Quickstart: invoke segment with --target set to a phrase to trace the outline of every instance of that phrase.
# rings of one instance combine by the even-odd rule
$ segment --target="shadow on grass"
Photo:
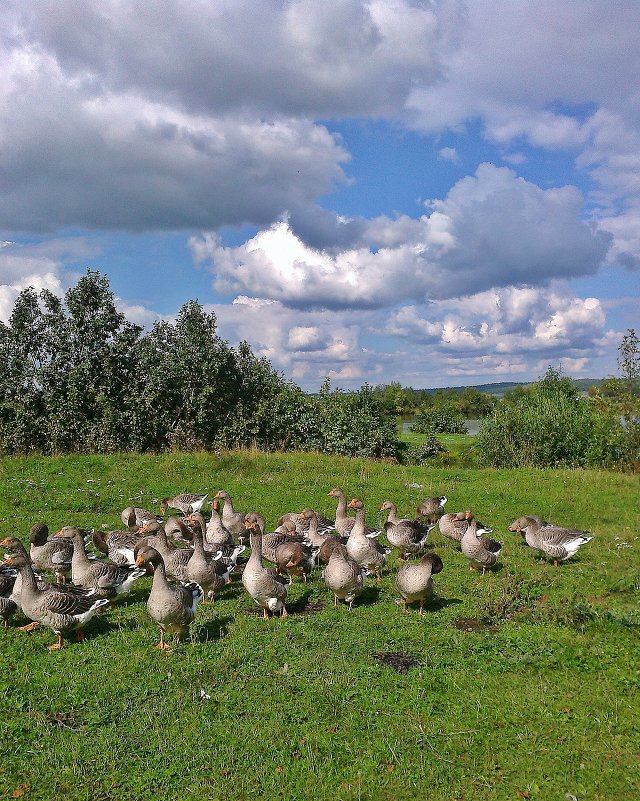
[[[462,603],[461,599],[455,598],[446,598],[436,597],[431,600],[426,606],[426,610],[436,612],[446,608],[449,606],[456,605]]]
[[[364,589],[361,595],[355,600],[354,605],[361,606],[366,606],[371,605],[377,602],[381,593],[381,587],[375,586],[376,587],[369,586]]]
[[[206,642],[210,640],[218,640],[227,635],[229,625],[235,619],[231,616],[222,616],[220,617],[215,617],[205,623],[199,624],[193,631],[194,640],[197,642]]]

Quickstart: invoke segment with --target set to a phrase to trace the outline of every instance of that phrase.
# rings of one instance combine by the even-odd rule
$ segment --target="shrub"
[[[369,457],[396,457],[398,442],[396,418],[386,410],[382,402],[366,384],[356,392],[347,392],[337,389],[331,392],[328,379],[321,389],[318,400],[321,437],[321,448],[324,452],[350,456]]]
[[[534,466],[544,467],[565,466],[611,466],[620,463],[624,456],[626,437],[625,430],[618,416],[605,411],[590,399],[580,397],[575,384],[550,367],[542,380],[530,388],[526,393],[502,403],[481,428],[475,443],[480,460],[495,467]]]
[[[461,433],[467,433],[468,430],[464,416],[451,406],[444,405],[430,407],[422,406],[412,425],[412,430],[417,433],[429,434],[442,433],[450,434]]]
[[[400,462],[412,465],[422,465],[430,462],[447,450],[434,435],[429,435],[422,443],[408,446],[405,451],[400,454]]]

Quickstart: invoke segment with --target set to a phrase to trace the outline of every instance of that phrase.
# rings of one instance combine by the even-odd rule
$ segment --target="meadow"
[[[46,651],[55,638],[50,629],[20,634],[18,615],[0,633],[0,797],[86,801],[149,799],[366,799],[427,798],[431,801],[510,800],[627,801],[640,793],[639,623],[640,550],[637,476],[605,471],[569,470],[506,470],[416,467],[311,454],[244,453],[3,458],[0,462],[0,534],[27,537],[31,523],[44,519],[52,531],[64,525],[120,528],[119,512],[130,503],[157,510],[160,498],[183,491],[228,491],[238,509],[262,511],[270,527],[281,513],[311,506],[328,515],[336,509],[326,492],[336,485],[365,501],[370,523],[381,523],[380,502],[393,499],[402,514],[413,515],[418,500],[433,495],[448,495],[447,511],[471,508],[505,543],[498,569],[484,576],[471,572],[456,546],[433,530],[430,546],[442,556],[445,570],[434,578],[437,596],[424,616],[400,614],[392,581],[399,563],[393,555],[378,587],[372,578],[351,611],[334,605],[317,571],[307,585],[296,580],[289,589],[289,618],[264,621],[237,579],[212,604],[199,607],[191,638],[168,655],[152,648],[159,637],[144,608],[151,579],[138,580],[129,598],[89,622],[84,643],[69,642],[61,652]],[[560,569],[540,559],[506,528],[514,518],[527,513],[592,532],[593,540]]]

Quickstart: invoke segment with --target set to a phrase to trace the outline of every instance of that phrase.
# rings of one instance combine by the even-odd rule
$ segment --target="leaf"
[[[29,785],[24,783],[17,786],[12,795],[13,798],[19,798],[25,795],[29,789]]]

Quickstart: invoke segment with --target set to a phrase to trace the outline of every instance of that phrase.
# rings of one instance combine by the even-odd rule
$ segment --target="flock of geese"
[[[427,498],[418,505],[415,518],[399,518],[396,505],[387,499],[379,508],[389,516],[380,531],[366,526],[364,502],[355,498],[348,503],[341,488],[334,488],[327,494],[337,500],[336,519],[329,519],[309,508],[281,516],[274,531],[266,533],[264,519],[259,513],[235,511],[230,495],[221,489],[210,502],[211,516],[207,522],[201,512],[208,495],[187,493],[161,500],[161,515],[174,508],[183,514],[165,519],[139,507],[127,507],[121,516],[126,529],[106,532],[66,526],[50,537],[46,523],[37,523],[31,528],[29,552],[17,537],[8,537],[0,542],[6,553],[0,571],[0,614],[6,628],[10,616],[19,610],[33,622],[20,629],[26,632],[42,624],[52,629],[58,639],[48,650],[58,650],[74,631],[81,641],[83,628],[97,610],[129,591],[136,580],[152,572],[152,585],[147,604],[148,613],[160,630],[159,650],[171,650],[165,635],[184,636],[195,618],[197,602],[207,603],[230,581],[230,573],[242,569],[242,585],[268,619],[270,613],[286,617],[287,588],[295,575],[306,581],[316,565],[324,564],[322,576],[335,602],[344,601],[350,609],[364,587],[365,577],[372,575],[378,580],[392,550],[396,548],[401,563],[394,580],[405,612],[409,603],[417,603],[419,615],[433,595],[433,576],[444,568],[439,555],[425,551],[429,533],[436,525],[444,536],[457,542],[471,569],[484,572],[496,565],[503,544],[486,536],[493,530],[478,521],[472,511],[445,514],[446,496]],[[550,525],[537,516],[522,516],[509,525],[509,530],[523,535],[527,545],[554,560],[555,565],[572,557],[589,539],[587,532]],[[237,561],[246,548],[247,535],[251,554],[243,566]],[[36,571],[52,571],[56,582],[45,581]],[[107,560],[86,551],[88,540]],[[384,547],[378,538],[383,532],[390,547]],[[264,568],[263,559],[275,567]]]

